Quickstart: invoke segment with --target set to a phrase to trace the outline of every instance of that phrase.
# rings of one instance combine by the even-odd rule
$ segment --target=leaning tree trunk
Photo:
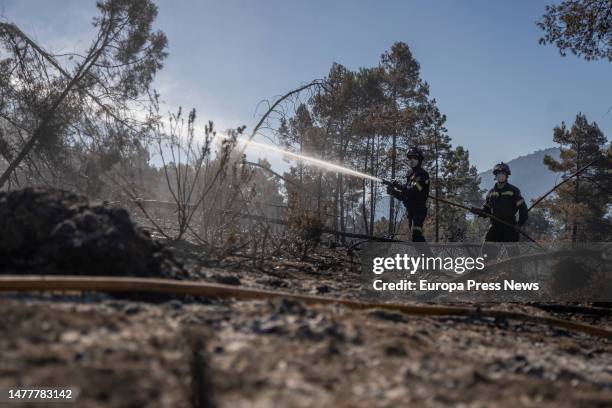
[[[58,109],[70,93],[89,72],[96,63],[102,52],[107,46],[110,32],[110,28],[103,33],[101,32],[99,39],[93,47],[74,75],[70,80],[62,92],[47,111],[43,113],[42,121],[34,131],[30,138],[0,177],[0,189],[10,179],[11,175],[28,155],[40,139],[45,136],[45,132],[50,122]],[[14,26],[4,23],[0,23],[0,28],[9,29],[15,33]],[[96,49],[100,39],[102,41],[100,47]],[[20,31],[16,32],[21,36]]]

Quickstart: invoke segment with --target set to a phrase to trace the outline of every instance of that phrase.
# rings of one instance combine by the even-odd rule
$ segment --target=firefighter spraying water
[[[387,185],[387,193],[393,197],[399,200],[404,204],[410,229],[412,233],[412,242],[426,242],[423,232],[423,227],[427,214],[427,207],[426,202],[429,195],[429,173],[421,167],[424,157],[421,151],[417,148],[413,147],[407,153],[408,163],[410,167],[407,177],[407,182],[403,184],[396,180],[389,182],[385,180],[383,183]]]
[[[390,181],[316,158],[293,152],[271,145],[238,138],[238,142],[245,144],[245,148],[249,146],[256,147],[284,155],[320,168],[365,179],[377,181],[387,186],[387,193],[402,202],[406,208],[407,216],[412,233],[412,242],[425,242],[423,227],[427,214],[427,207],[426,202],[428,198],[453,206],[457,207],[481,217],[489,218],[491,222],[491,227],[487,233],[485,240],[493,242],[516,242],[522,235],[526,240],[538,243],[521,229],[528,218],[528,211],[540,201],[565,182],[581,173],[601,159],[594,160],[566,178],[555,186],[538,200],[528,209],[519,189],[506,181],[511,173],[508,164],[500,163],[495,166],[493,172],[497,183],[488,193],[484,206],[480,208],[467,206],[444,198],[429,195],[429,174],[423,168],[423,153],[417,148],[408,149],[407,155],[409,168],[405,184],[396,179]],[[517,221],[516,216],[518,211],[519,216]]]

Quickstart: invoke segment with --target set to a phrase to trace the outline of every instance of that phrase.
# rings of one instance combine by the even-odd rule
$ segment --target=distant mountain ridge
[[[538,198],[555,185],[560,179],[560,173],[555,173],[549,170],[543,163],[543,159],[546,154],[556,159],[559,159],[560,152],[559,148],[554,147],[536,151],[532,153],[512,159],[507,163],[510,167],[512,173],[508,181],[520,189],[527,203],[532,199]],[[488,190],[494,186],[494,180],[491,169],[478,174],[481,178],[481,188]]]

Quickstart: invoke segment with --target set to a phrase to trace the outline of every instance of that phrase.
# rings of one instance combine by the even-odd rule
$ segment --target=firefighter
[[[490,214],[506,222],[508,225],[492,219],[490,228],[486,234],[485,241],[490,242],[517,242],[519,239],[519,233],[516,228],[524,225],[528,218],[528,212],[526,204],[519,189],[507,182],[508,178],[511,174],[510,167],[504,162],[495,165],[493,172],[496,182],[494,186],[488,193],[483,208],[472,207],[471,212],[481,217],[486,217],[486,214]],[[517,222],[516,217],[517,211],[519,216]]]
[[[406,184],[402,184],[396,180],[387,186],[387,193],[402,202],[406,208],[407,216],[412,235],[412,242],[426,242],[423,232],[423,226],[427,213],[426,201],[429,195],[429,173],[421,167],[424,157],[421,151],[415,146],[407,151],[408,164],[412,170],[408,172]]]

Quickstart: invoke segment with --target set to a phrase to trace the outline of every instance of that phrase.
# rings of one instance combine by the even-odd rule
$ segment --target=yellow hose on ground
[[[553,327],[570,330],[608,339],[612,339],[612,330],[578,322],[546,316],[536,316],[521,312],[492,310],[470,307],[425,305],[373,302],[367,302],[343,298],[324,297],[258,289],[253,289],[213,283],[151,278],[80,276],[32,275],[28,276],[6,275],[0,277],[0,292],[78,291],[125,292],[200,296],[218,298],[234,298],[240,300],[256,300],[282,298],[299,301],[309,304],[340,304],[352,309],[385,309],[412,315],[427,316],[475,316],[501,318],[544,324]]]

